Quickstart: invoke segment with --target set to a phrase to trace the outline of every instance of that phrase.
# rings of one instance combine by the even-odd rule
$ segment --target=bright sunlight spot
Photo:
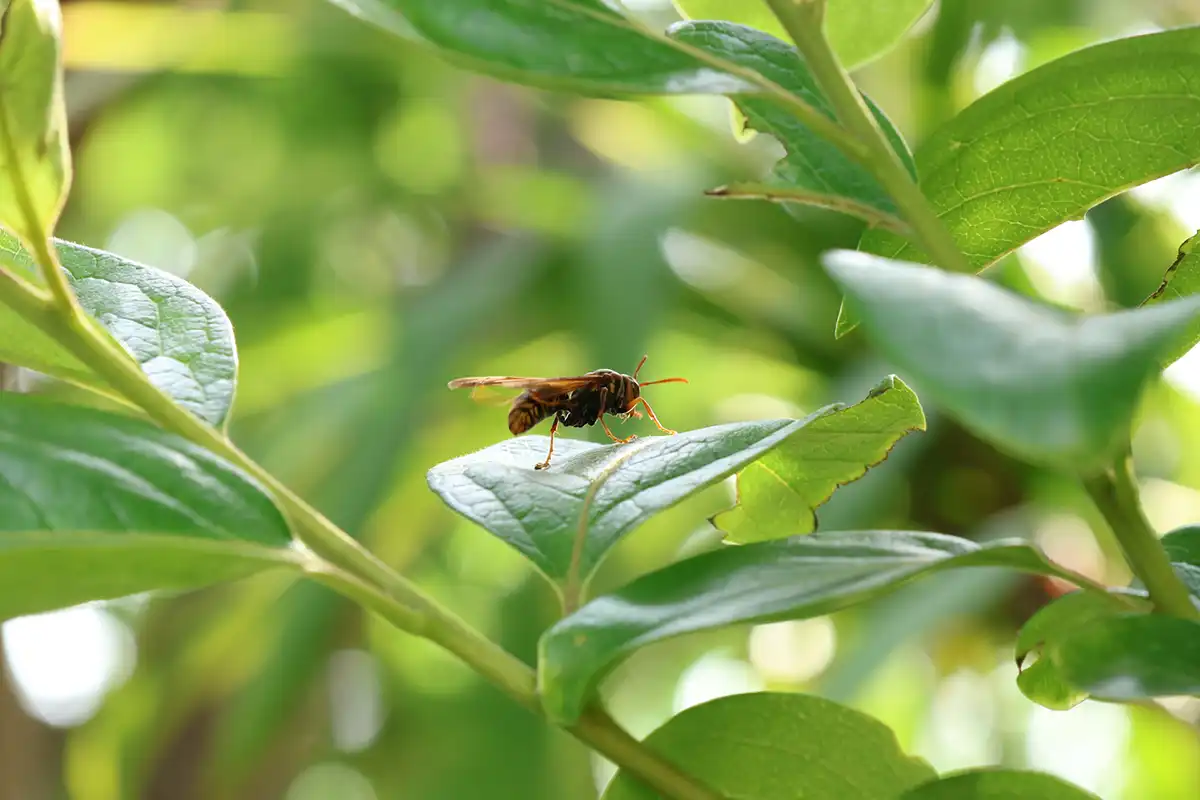
[[[945,771],[992,764],[998,761],[1000,754],[998,744],[990,734],[995,721],[996,713],[994,698],[987,678],[974,671],[959,670],[940,681],[934,694],[928,725],[922,734],[918,750],[940,771]]]
[[[1190,231],[1200,230],[1200,174],[1194,171],[1186,171],[1172,174],[1131,189],[1129,195],[1149,206],[1166,210]],[[1164,378],[1177,389],[1196,399],[1200,399],[1200,349],[1194,347],[1189,353],[1175,362],[1164,371]],[[1169,266],[1164,264],[1163,271]]]
[[[975,70],[973,82],[974,88],[978,95],[986,94],[1020,73],[1025,57],[1025,48],[1010,31],[1006,30],[985,48],[980,56]]]
[[[132,672],[136,657],[136,645],[132,634],[126,625],[100,606],[90,604],[8,620],[0,628],[5,655],[21,704],[31,716],[53,726],[69,727],[81,724],[91,718],[109,691],[124,682]]]
[[[377,796],[370,782],[363,774],[349,766],[336,763],[325,763],[312,766],[298,776],[287,791],[286,800],[327,800],[334,797],[340,800],[376,800]]]
[[[1022,246],[1017,251],[1036,288],[1050,300],[1087,310],[1099,310],[1102,294],[1096,275],[1096,251],[1091,227],[1086,220],[1073,220],[1062,224]]]
[[[1080,573],[1096,581],[1104,581],[1114,577],[1106,575],[1107,562],[1089,525],[1081,518],[1072,514],[1061,513],[1048,515],[1037,522],[1034,537],[1037,543],[1051,559],[1065,567]],[[1053,579],[1065,592],[1074,587],[1064,581]]]
[[[1168,210],[1176,219],[1193,231],[1200,229],[1200,175],[1193,171],[1186,171],[1171,174],[1130,189],[1129,193],[1134,199],[1151,206]]]
[[[745,274],[750,268],[749,259],[737,252],[711,240],[678,228],[668,229],[661,239],[661,249],[670,268],[683,282],[703,291],[718,291],[729,287],[744,279]]]
[[[755,626],[749,636],[749,654],[751,662],[765,680],[798,683],[814,678],[827,668],[836,653],[836,628],[827,616],[807,620],[779,622]]]
[[[1180,391],[1195,399],[1200,401],[1200,347],[1193,347],[1189,352],[1164,370],[1163,375],[1166,381]]]
[[[689,708],[725,696],[760,691],[765,688],[762,679],[752,666],[743,660],[716,652],[706,654],[696,661],[685,670],[677,684],[673,706],[674,714]]]
[[[1104,797],[1111,797],[1122,786],[1126,745],[1129,734],[1128,713],[1120,706],[1086,701],[1068,711],[1054,711],[1033,704],[1029,721],[1025,752],[1028,768],[1049,772]]]
[[[1194,523],[1200,519],[1200,492],[1194,489],[1174,482],[1156,478],[1150,478],[1142,481],[1140,488],[1143,508],[1153,527],[1161,534],[1182,526]]]
[[[190,273],[197,261],[198,247],[196,240],[188,229],[179,219],[167,212],[157,209],[140,209],[125,216],[118,224],[106,242],[105,249],[129,259],[185,277]]]
[[[374,656],[362,650],[342,650],[331,655],[328,674],[332,736],[335,747],[346,752],[357,752],[365,749],[373,743],[382,728],[385,718],[379,667]]]

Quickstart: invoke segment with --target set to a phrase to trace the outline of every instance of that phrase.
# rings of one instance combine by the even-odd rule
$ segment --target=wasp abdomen
[[[524,392],[514,400],[508,416],[508,424],[510,432],[514,435],[518,435],[527,431],[550,415],[550,409],[530,396],[529,392]]]

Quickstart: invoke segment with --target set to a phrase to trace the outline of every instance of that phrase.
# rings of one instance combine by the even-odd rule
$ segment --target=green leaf
[[[1117,615],[1130,610],[1130,603],[1138,602],[1136,598],[1091,592],[1074,592],[1056,599],[1038,610],[1023,626],[1016,640],[1015,656],[1019,671],[1017,685],[1027,698],[1047,708],[1058,710],[1068,710],[1087,698],[1087,694],[1067,682],[1052,659],[1041,657],[1048,645],[1097,620]],[[1026,667],[1025,662],[1033,654],[1038,659]]]
[[[61,15],[57,3],[34,0],[0,0],[0,225],[13,231],[27,241],[43,238],[53,230],[66,196],[70,178],[70,162],[61,72]]]
[[[237,373],[237,356],[232,326],[221,307],[209,296],[179,277],[102,251],[55,239],[57,254],[82,307],[134,356],[151,380],[176,402],[212,424],[221,424],[227,417],[234,399]],[[0,361],[17,364],[89,387],[107,390],[107,385],[81,361],[10,310],[0,306]],[[34,261],[14,237],[0,230],[0,263],[20,273],[31,281],[41,282]]]
[[[424,40],[468,68],[526,84],[566,89],[591,95],[684,94],[699,93],[735,95],[751,126],[778,138],[788,152],[768,184],[741,184],[713,191],[716,196],[760,196],[785,202],[803,202],[859,216],[873,224],[904,230],[893,203],[867,170],[850,161],[834,146],[797,121],[791,111],[763,95],[783,88],[833,120],[831,111],[794,47],[752,28],[721,22],[682,23],[665,35],[640,27],[603,0],[463,0],[451,4],[438,0],[334,0],[346,10],[395,33]],[[900,157],[912,168],[912,158],[899,132],[873,103],[871,109]]]
[[[1038,549],[1017,540],[1000,540],[981,545],[964,539],[932,533],[891,531],[826,532],[740,546],[729,546],[688,559],[643,576],[611,594],[597,597],[547,631],[539,643],[539,683],[544,706],[553,720],[568,722],[575,720],[600,679],[620,661],[645,645],[689,633],[745,623],[756,623],[819,616],[884,595],[922,575],[957,567],[1006,567],[1030,573],[1061,576],[1078,583],[1083,579],[1052,564]]]
[[[727,539],[738,544],[812,532],[816,527],[815,509],[827,500],[837,488],[863,476],[869,468],[883,461],[897,441],[912,431],[925,430],[925,417],[915,393],[899,379],[892,375],[873,389],[865,400],[848,408],[840,409],[815,420],[792,435],[785,442],[745,468],[737,475],[738,506],[714,517],[713,523],[728,534]]]
[[[1175,347],[1200,314],[1200,297],[1154,307],[1086,317],[1075,317],[1035,303],[978,278],[888,260],[855,251],[834,251],[823,256],[826,268],[845,293],[847,304],[861,316],[866,334],[876,349],[918,386],[926,400],[931,399],[980,436],[1025,459],[1083,471],[1102,465],[1128,436],[1130,420],[1145,383],[1158,372],[1160,356]]]
[[[213,454],[139,420],[13,394],[0,394],[0,619],[156,589],[187,589],[243,576],[276,566],[299,567],[300,554],[292,549],[289,528],[271,500],[252,479]]]
[[[934,778],[936,773],[924,760],[903,753],[893,732],[878,720],[829,700],[803,694],[763,692],[727,696],[688,708],[646,737],[645,744],[725,797],[759,800],[892,800],[899,792]],[[619,771],[603,795],[603,800],[656,800],[657,795],[638,781]]]
[[[619,13],[603,0],[348,0],[333,0],[339,7],[392,33],[422,40],[467,68],[523,84],[564,89],[593,95],[705,93],[723,94],[752,88],[746,81],[728,74],[662,36],[653,34]]]
[[[1098,619],[1047,647],[1046,652],[1068,683],[1100,699],[1123,701],[1178,695],[1200,695],[1200,622],[1157,614],[1116,616]]]
[[[1196,252],[1196,246],[1200,241],[1200,231],[1180,245],[1176,259],[1167,270],[1159,288],[1145,300],[1143,305],[1152,305],[1200,294],[1200,252]],[[1161,362],[1164,367],[1179,359],[1200,341],[1200,322],[1191,327],[1191,335],[1177,347],[1166,355]]]
[[[1081,218],[1088,209],[1119,192],[1200,163],[1200,140],[1194,133],[1200,126],[1200,26],[1120,39],[1086,48],[1027,72],[982,97],[924,141],[915,154],[921,189],[974,268],[983,269],[1014,249],[1066,221]],[[903,237],[881,230],[867,230],[858,247],[865,252],[927,264],[929,256]],[[844,307],[837,334],[847,333],[860,321]]]
[[[773,420],[720,425],[667,436],[646,437],[625,445],[603,445],[563,438],[556,439],[553,463],[547,471],[532,468],[547,455],[548,437],[528,436],[510,440],[436,466],[428,472],[428,485],[451,507],[520,551],[557,585],[570,581],[577,540],[582,527],[586,534],[579,551],[577,577],[584,582],[606,554],[623,536],[654,514],[737,471],[828,410],[823,409],[803,420]]]
[[[1200,566],[1200,525],[1188,525],[1173,530],[1162,536],[1161,543],[1173,562]]]
[[[932,4],[932,0],[829,0],[825,15],[825,34],[845,69],[854,69],[867,63],[891,49]],[[675,5],[686,18],[697,20],[725,20],[752,27],[787,41],[788,35],[763,0],[674,0]]]
[[[1098,800],[1097,796],[1049,774],[996,768],[981,768],[944,775],[933,781],[909,790],[899,796],[899,800],[1011,800],[1017,798],[1024,800]]]
[[[1170,559],[1174,569],[1194,597],[1200,600],[1200,525],[1192,525],[1176,529],[1164,535],[1160,540]]]
[[[838,148],[815,133],[775,100],[761,96],[741,95],[734,100],[746,119],[748,127],[775,137],[787,152],[766,183],[725,187],[709,192],[716,197],[760,196],[770,199],[808,203],[859,216],[871,223],[904,227],[896,215],[896,205],[867,169],[848,159]],[[835,114],[797,50],[788,44],[751,28],[724,22],[690,22],[672,27],[670,38],[751,69],[800,98],[833,121]],[[915,176],[915,168],[904,140],[887,117],[867,98],[867,103],[892,146]]]

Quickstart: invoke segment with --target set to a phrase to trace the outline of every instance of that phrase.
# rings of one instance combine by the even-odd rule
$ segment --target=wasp
[[[631,376],[608,369],[595,370],[584,375],[552,378],[499,376],[461,378],[448,382],[449,389],[472,388],[474,396],[479,397],[478,391],[485,387],[504,387],[523,390],[512,401],[508,416],[509,431],[515,436],[526,432],[548,417],[554,416],[550,432],[550,446],[545,460],[535,465],[537,470],[548,469],[554,448],[554,438],[560,424],[570,427],[590,426],[598,422],[611,440],[619,444],[631,442],[636,436],[618,437],[610,429],[604,418],[606,414],[623,418],[641,418],[637,405],[642,405],[657,428],[670,436],[676,433],[661,424],[650,405],[640,393],[644,386],[667,383],[687,383],[685,378],[675,377],[640,383],[637,377],[648,356],[644,355]]]

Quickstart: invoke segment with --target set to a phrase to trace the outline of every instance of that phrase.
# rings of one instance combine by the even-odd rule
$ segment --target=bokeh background
[[[536,637],[557,612],[551,592],[514,552],[448,511],[426,488],[423,474],[433,464],[506,438],[504,411],[446,391],[446,380],[465,374],[570,374],[603,366],[628,371],[648,352],[644,376],[687,375],[691,384],[651,389],[658,415],[675,429],[807,412],[830,401],[854,402],[889,371],[857,338],[832,339],[839,299],[814,260],[822,249],[855,245],[860,223],[823,212],[703,197],[702,189],[761,174],[779,153],[772,140],[735,138],[728,103],[711,97],[625,103],[528,90],[463,72],[318,0],[162,3],[66,0],[63,4],[75,186],[58,234],[181,274],[220,300],[235,324],[243,364],[232,433],[247,450],[384,558],[514,652],[532,661]],[[320,588],[266,577],[178,597],[134,598],[5,622],[0,677],[0,800],[190,798],[566,800],[591,797],[612,769],[513,704],[438,649],[395,631]],[[1010,644],[1016,627],[1061,587],[1045,580],[976,571],[926,580],[884,600],[827,618],[736,629],[664,643],[638,654],[606,683],[615,714],[640,736],[680,709],[719,695],[768,688],[820,693],[879,717],[940,770],[1000,763],[1052,771],[1113,800],[1200,798],[1200,701],[1169,701],[1156,710],[1086,703],[1067,713],[1042,710],[1018,694]],[[1067,565],[1116,584],[1129,578],[1107,534],[1069,479],[1016,463],[928,408],[929,432],[904,439],[889,459],[820,510],[821,528],[891,527],[1035,539]],[[915,145],[943,120],[1004,80],[1081,46],[1130,33],[1200,22],[1200,3],[1158,0],[940,0],[900,47],[856,75]],[[987,275],[1033,297],[1090,311],[1137,304],[1156,287],[1180,242],[1200,227],[1200,179],[1179,174],[1127,193],[1033,242]],[[1200,519],[1200,353],[1192,353],[1146,396],[1134,444],[1149,516],[1160,530]],[[624,542],[601,570],[597,591],[717,542],[706,518],[732,502],[724,483],[659,516]],[[662,25],[676,18],[667,0],[629,0],[626,5]],[[645,419],[619,430],[653,433]]]

